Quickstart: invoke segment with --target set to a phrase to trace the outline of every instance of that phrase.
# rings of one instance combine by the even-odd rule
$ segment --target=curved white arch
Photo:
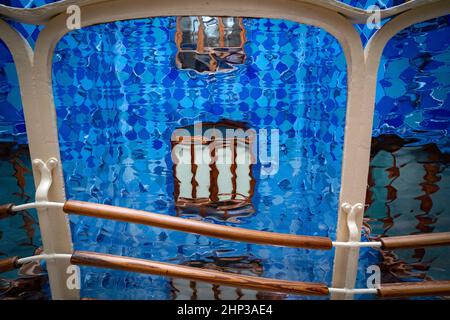
[[[34,57],[33,52],[26,39],[3,20],[0,20],[0,39],[5,42],[13,57],[15,64],[19,81],[23,108],[26,124],[31,159],[43,159],[47,160],[51,155],[47,151],[41,142],[45,140],[45,136],[42,135],[40,128],[46,124],[45,120],[39,117],[39,104],[35,103],[34,98],[32,73],[33,61]],[[42,208],[38,210],[39,223],[44,251],[47,253],[70,253],[72,250],[71,236],[67,218],[60,208],[52,208],[50,209]],[[53,299],[70,298],[74,299],[78,298],[78,290],[68,290],[66,284],[66,271],[69,264],[63,261],[49,260],[47,266]],[[62,177],[57,175],[50,191],[51,198],[64,200],[64,187]],[[38,188],[40,172],[33,166],[33,174],[36,188]],[[58,171],[61,172],[60,166]]]
[[[365,95],[364,76],[365,65],[362,45],[358,34],[349,21],[341,15],[328,9],[297,1],[281,0],[276,2],[269,0],[230,0],[226,2],[192,0],[187,3],[183,0],[155,0],[151,1],[137,0],[130,2],[126,0],[118,0],[99,3],[83,7],[81,23],[83,27],[95,24],[120,20],[143,18],[155,16],[169,16],[192,15],[260,17],[286,19],[322,28],[337,38],[343,48],[347,62],[347,108],[340,202],[364,203],[370,146],[372,116],[367,114],[367,108],[361,105]],[[41,107],[40,114],[41,119],[47,119],[47,126],[41,128],[43,134],[47,137],[46,149],[59,159],[59,148],[51,76],[53,53],[57,43],[69,31],[66,27],[67,14],[63,13],[49,21],[36,42],[33,75],[35,87],[35,98]],[[346,277],[347,263],[345,257],[348,248],[336,248],[335,286],[342,287]],[[337,232],[337,241],[346,241],[348,237],[345,215],[339,208]],[[58,198],[52,198],[48,201],[62,201]],[[336,293],[335,298],[342,297],[342,294]]]
[[[388,41],[400,31],[414,24],[445,15],[450,14],[450,1],[443,1],[427,4],[423,6],[415,8],[400,15],[394,18],[386,24],[372,36],[364,50],[365,60],[365,82],[366,94],[360,102],[366,107],[365,114],[370,115],[370,124],[368,128],[372,131],[373,123],[373,117],[375,105],[376,87],[377,78],[379,65],[382,53]],[[370,158],[367,158],[367,166],[368,168]],[[358,267],[354,263],[352,267]],[[370,147],[370,140],[367,145]],[[357,269],[354,269],[355,274]]]
[[[9,19],[25,23],[34,24],[44,24],[60,13],[64,12],[69,5],[75,4],[81,7],[111,0],[62,0],[56,2],[44,5],[37,8],[18,8],[5,6],[0,4],[0,15]],[[291,0],[294,2],[312,4],[318,7],[331,10],[344,16],[350,21],[354,23],[365,23],[369,17],[374,13],[370,10],[367,10],[355,7],[336,0]],[[382,19],[394,16],[414,8],[441,0],[410,0],[399,5],[385,9],[380,10],[380,16]],[[208,1],[204,1],[204,5],[208,5],[213,4],[214,6],[219,5],[219,1],[212,0]]]

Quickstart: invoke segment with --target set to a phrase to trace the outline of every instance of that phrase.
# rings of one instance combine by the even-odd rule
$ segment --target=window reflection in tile
[[[242,18],[230,17],[217,17],[203,16],[195,17],[177,17],[177,29],[176,40],[178,51],[176,58],[176,64],[179,69],[191,69],[201,73],[208,73],[230,71],[234,69],[234,65],[243,64],[245,60],[245,52],[243,48],[245,41],[245,30],[242,23]]]

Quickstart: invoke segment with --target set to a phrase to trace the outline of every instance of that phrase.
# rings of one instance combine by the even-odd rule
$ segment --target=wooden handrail
[[[383,284],[378,290],[378,296],[384,298],[410,297],[415,296],[441,296],[450,295],[450,281],[425,281],[421,282],[397,283]]]
[[[136,258],[126,257],[83,251],[75,251],[71,258],[71,263],[80,266],[89,266],[164,276],[208,283],[248,289],[302,295],[311,295],[324,296],[329,295],[329,289],[325,284],[319,283],[290,281],[243,275],[198,268],[153,261]],[[377,295],[382,298],[396,298],[418,296],[441,296],[450,295],[450,281],[425,281],[423,282],[393,283],[383,284],[377,290]]]
[[[7,217],[15,215],[15,211],[14,213],[12,209],[14,206],[14,204],[10,203],[6,204],[0,205],[0,219],[7,218]]]
[[[89,266],[158,275],[169,277],[205,282],[213,284],[256,290],[276,292],[301,295],[315,295],[324,296],[329,294],[331,290],[345,290],[343,289],[328,288],[325,284],[309,282],[300,282],[274,279],[236,274],[173,264],[153,261],[136,258],[118,256],[114,255],[82,251],[74,251],[72,255],[61,254],[70,257],[71,264],[82,266]],[[364,293],[375,293],[382,298],[397,298],[419,296],[450,296],[450,281],[425,281],[421,282],[410,282],[382,284],[375,292],[370,292],[365,289],[355,289],[356,293],[366,290]],[[31,261],[42,259],[47,255],[36,256],[20,259],[17,257],[6,258],[0,260],[0,273],[7,272],[20,267],[23,262],[18,262],[29,259]]]
[[[74,214],[141,224],[192,233],[229,240],[261,244],[291,247],[328,250],[332,249],[332,242],[330,238],[314,236],[304,236],[253,230],[235,227],[226,226],[210,223],[149,212],[107,205],[71,200],[69,200],[64,203],[63,211],[69,214]]]
[[[18,262],[19,257],[15,256],[16,257],[12,257],[3,259],[0,260],[0,273],[2,273],[10,271],[18,268],[19,267]]]
[[[76,265],[85,266],[90,266],[150,274],[210,283],[213,284],[256,290],[276,292],[300,295],[310,295],[325,296],[329,294],[328,288],[325,284],[317,283],[297,282],[284,280],[280,280],[222,272],[218,271],[178,265],[141,259],[89,252],[81,251],[75,251],[71,258],[71,263]]]
[[[382,249],[388,249],[386,250],[395,249],[400,249],[415,248],[435,246],[441,246],[450,245],[450,232],[445,232],[441,233],[430,233],[426,234],[410,235],[390,237],[385,237],[380,239],[382,245]]]

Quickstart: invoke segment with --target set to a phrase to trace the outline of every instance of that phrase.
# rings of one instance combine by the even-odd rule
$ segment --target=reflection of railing
[[[447,193],[445,180],[450,176],[450,158],[443,153],[436,144],[423,141],[418,145],[416,138],[421,139],[420,135],[413,139],[391,134],[382,134],[372,139],[367,196],[366,204],[368,207],[365,213],[366,231],[365,237],[369,240],[376,239],[386,243],[386,248],[391,238],[387,236],[394,234],[431,234],[445,225],[446,210],[445,206]],[[434,266],[439,265],[439,261],[446,260],[441,250],[425,250],[417,248],[414,237],[405,237],[402,247],[414,249],[400,254],[396,251],[387,250],[379,252],[379,259],[378,263],[384,275],[395,282],[405,281],[432,280],[439,272]]]
[[[450,281],[429,281],[417,283],[404,283],[384,284],[377,288],[357,289],[330,288],[321,283],[311,283],[271,279],[259,277],[241,275],[134,258],[87,252],[75,251],[72,255],[64,254],[44,255],[20,259],[16,257],[0,260],[0,272],[10,271],[29,261],[51,258],[70,258],[71,263],[77,265],[116,269],[185,279],[241,288],[304,295],[327,295],[333,292],[347,292],[365,294],[376,294],[381,297],[399,297],[433,295],[450,295]],[[20,206],[15,206],[11,204],[0,206],[0,216],[5,217],[25,208],[49,206],[56,206],[61,207],[65,213],[82,215],[106,219],[142,224],[230,240],[263,244],[303,248],[327,250],[335,246],[379,246],[378,243],[365,243],[355,242],[351,243],[333,242],[330,238],[313,236],[305,236],[259,231],[220,225],[215,224],[120,207],[69,200],[63,204],[51,202],[27,204]],[[381,240],[381,247],[387,249],[398,249],[416,247],[450,245],[450,232],[422,235],[404,236],[385,238]]]

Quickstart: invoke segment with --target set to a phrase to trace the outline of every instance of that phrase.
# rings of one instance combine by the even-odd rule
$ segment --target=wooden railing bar
[[[395,249],[400,249],[417,248],[435,246],[443,246],[450,245],[450,232],[444,232],[442,233],[433,233],[413,235],[398,236],[381,238],[380,240],[382,244],[382,249],[388,249],[386,250]]]
[[[73,264],[83,266],[90,266],[165,276],[234,287],[264,291],[268,291],[304,295],[327,295],[331,293],[376,294],[382,298],[398,298],[418,296],[450,296],[450,281],[435,281],[413,282],[393,283],[383,284],[378,288],[361,288],[357,289],[335,288],[329,288],[323,283],[299,282],[258,277],[236,274],[159,262],[135,258],[117,256],[113,255],[81,251],[76,251],[72,254],[44,254],[23,258],[13,257],[0,259],[0,273],[10,271],[18,268],[25,263],[50,259],[68,259]]]
[[[228,273],[218,271],[178,265],[141,259],[89,252],[81,251],[75,251],[70,260],[72,264],[83,266],[88,266],[136,272],[190,280],[195,281],[200,281],[214,284],[255,290],[275,292],[300,295],[308,295],[325,296],[329,294],[328,288],[325,284],[317,283],[298,282],[265,278],[259,277]]]
[[[19,258],[20,257],[14,256],[16,257],[12,257],[3,259],[0,260],[0,273],[11,271],[18,268],[19,266],[18,262]]]
[[[332,242],[330,238],[314,236],[304,236],[253,230],[242,228],[226,226],[183,218],[137,210],[107,205],[71,200],[69,200],[64,203],[63,211],[69,214],[74,214],[114,220],[134,223],[175,230],[229,240],[259,244],[273,245],[300,248],[330,250],[332,247]]]
[[[398,298],[402,297],[423,296],[443,296],[450,295],[450,281],[424,281],[422,282],[394,283],[388,284],[383,284],[378,290],[378,296],[384,298]]]
[[[351,242],[333,241],[329,238],[325,237],[294,235],[254,230],[220,225],[148,212],[144,211],[78,201],[70,200],[65,203],[51,202],[36,202],[19,205],[10,204],[0,205],[0,219],[13,215],[18,211],[44,207],[55,207],[62,208],[67,214],[76,214],[142,224],[210,236],[230,240],[254,243],[303,248],[328,250],[334,247],[373,247],[387,250],[417,248],[440,246],[450,246],[450,232],[433,233],[413,235],[386,237],[374,242]]]

